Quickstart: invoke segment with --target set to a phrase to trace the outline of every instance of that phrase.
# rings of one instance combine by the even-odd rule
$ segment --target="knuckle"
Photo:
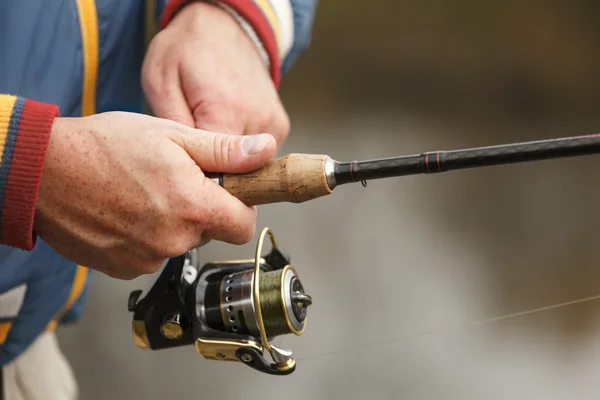
[[[236,114],[234,107],[230,102],[210,94],[211,93],[202,93],[199,100],[192,107],[192,113],[196,119],[202,122],[217,126],[220,125],[226,125],[229,119]]]
[[[213,156],[216,163],[220,165],[225,165],[229,164],[232,160],[235,146],[236,142],[232,137],[224,135],[216,135],[214,143],[214,152]]]
[[[181,236],[177,244],[173,249],[173,251],[178,254],[176,256],[183,254],[193,248],[198,246],[198,245],[202,240],[203,236],[201,231],[200,233],[196,228],[197,224],[191,224],[191,227],[186,234]]]
[[[123,279],[122,277],[127,275],[126,273],[118,270],[119,269],[115,269],[108,267],[104,267],[102,268],[95,268],[98,270],[109,277],[115,279]]]
[[[126,275],[132,279],[137,278],[137,277],[148,274],[152,274],[158,270],[162,263],[153,258],[150,260],[146,260],[139,262],[135,271],[131,271]]]
[[[269,133],[273,126],[274,115],[272,112],[264,110],[259,108],[256,112],[249,114],[252,115],[257,115],[256,124],[255,129],[251,130],[248,133],[252,134],[257,133]]]
[[[142,274],[150,274],[154,273],[159,270],[160,267],[162,263],[161,262],[153,261],[149,261],[151,262],[144,263],[142,266]]]
[[[272,133],[279,138],[286,138],[289,134],[291,128],[291,124],[290,119],[288,115],[285,111],[283,111],[276,114],[272,121],[271,125],[271,129]]]
[[[134,273],[130,272],[121,272],[119,273],[110,274],[108,275],[112,278],[117,279],[125,281],[130,281],[140,276],[141,274]]]
[[[291,124],[290,119],[287,113],[286,112],[282,112],[282,113],[278,119],[276,120],[276,124],[277,128],[284,136],[288,135],[291,128]]]
[[[118,264],[112,265],[102,271],[103,273],[111,278],[120,280],[129,281],[134,279],[148,272],[146,265],[138,260],[133,261],[132,259],[129,259],[128,262],[122,262]]]
[[[254,217],[242,224],[238,224],[235,228],[233,238],[233,244],[242,245],[249,243],[255,235],[256,227],[256,218]]]
[[[162,80],[162,77],[160,72],[160,68],[158,64],[152,60],[148,60],[142,65],[141,81],[141,85],[146,95],[152,95],[159,94]]]
[[[206,103],[203,101],[192,107],[192,114],[195,120],[197,121],[201,121],[202,123],[206,123],[207,121],[211,116],[212,115],[207,108]]]
[[[151,64],[145,63],[142,67],[141,81],[141,85],[144,90],[146,94],[155,92],[155,79],[153,79],[154,71],[154,66]]]
[[[161,258],[170,258],[177,257],[183,254],[189,250],[192,246],[190,244],[191,241],[190,238],[183,235],[178,235],[175,239],[169,242],[165,241],[157,243],[156,244],[152,255]]]
[[[223,137],[219,135],[218,135],[214,137],[213,150],[213,160],[215,164],[216,164],[220,163],[221,159],[223,142],[224,142]]]
[[[149,100],[159,101],[169,103],[176,93],[177,89],[172,83],[172,66],[163,63],[157,60],[148,59],[143,65],[140,82],[143,91],[146,96],[151,97]]]
[[[149,260],[165,259],[166,258],[176,257],[184,253],[188,250],[185,246],[186,243],[181,240],[182,235],[178,232],[179,228],[173,228],[165,224],[164,233],[150,234],[146,235],[143,245],[145,249],[142,254],[144,259]],[[146,264],[142,262],[142,270],[147,272],[144,267]]]
[[[253,224],[241,230],[240,235],[240,244],[246,244],[250,242],[254,236],[255,234],[256,226]]]

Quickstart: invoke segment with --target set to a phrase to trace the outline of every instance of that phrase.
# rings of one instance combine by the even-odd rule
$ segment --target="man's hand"
[[[197,2],[185,6],[166,27],[154,38],[149,47],[142,71],[142,85],[149,104],[156,116],[173,120],[192,127],[222,133],[245,135],[268,133],[276,138],[278,145],[282,144],[289,132],[289,118],[280,101],[277,91],[261,58],[257,49],[247,34],[227,12],[211,4]]]
[[[106,113],[88,117],[55,120],[44,165],[34,225],[35,232],[57,252],[69,260],[120,279],[132,279],[142,274],[155,272],[166,258],[178,256],[213,239],[235,244],[247,243],[255,235],[256,209],[248,207],[205,176],[202,171],[248,172],[259,168],[271,159],[276,149],[276,142],[271,135],[239,136],[216,134],[187,127],[175,122],[142,115],[125,113]]]

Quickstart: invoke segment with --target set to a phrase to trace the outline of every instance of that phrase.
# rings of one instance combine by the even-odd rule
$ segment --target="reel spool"
[[[254,259],[223,261],[216,261],[198,268],[197,248],[182,256],[168,261],[163,271],[144,299],[138,301],[141,294],[140,290],[132,292],[129,299],[129,310],[134,313],[132,326],[134,342],[141,349],[154,350],[193,344],[197,352],[205,359],[241,362],[261,372],[278,375],[287,375],[295,370],[296,364],[291,351],[280,349],[270,343],[274,338],[286,334],[302,335],[306,327],[307,309],[312,303],[312,297],[306,293],[296,270],[290,263],[290,258],[278,247],[275,237],[269,228],[264,228],[259,237]],[[273,248],[267,256],[261,257],[263,243],[268,234]],[[269,363],[264,357],[265,350],[269,353],[273,362]]]

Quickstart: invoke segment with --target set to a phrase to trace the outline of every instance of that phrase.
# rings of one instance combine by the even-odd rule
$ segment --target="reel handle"
[[[333,172],[334,162],[327,155],[297,154],[290,154],[272,161],[255,171],[244,174],[231,174],[215,173],[206,175],[248,206],[252,206],[282,202],[300,203],[331,194],[335,185],[334,170]]]
[[[292,374],[296,369],[296,364],[294,360],[283,367],[268,363],[259,352],[252,348],[240,348],[236,353],[236,357],[243,363],[256,370],[267,374],[274,375],[283,376]]]

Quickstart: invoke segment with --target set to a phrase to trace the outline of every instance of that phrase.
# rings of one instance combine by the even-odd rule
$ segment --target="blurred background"
[[[314,301],[305,335],[285,338],[281,344],[296,351],[299,369],[284,379],[265,376],[242,366],[203,360],[190,348],[146,353],[133,345],[126,299],[132,289],[149,289],[157,276],[142,277],[131,282],[116,281],[96,274],[81,325],[59,330],[61,345],[72,363],[79,382],[82,399],[148,399],[181,398],[208,399],[272,398],[299,399],[531,399],[591,399],[600,395],[600,299],[600,276],[598,156],[402,178],[339,188],[329,197],[300,205],[278,204],[259,208],[258,230],[268,225],[291,257]],[[600,35],[599,2],[534,0],[526,2],[347,0],[319,2],[311,45],[284,80],[281,94],[292,121],[292,133],[281,153],[300,152],[327,154],[340,161],[600,132]],[[212,243],[202,249],[202,260],[252,257],[255,241],[243,247]]]

